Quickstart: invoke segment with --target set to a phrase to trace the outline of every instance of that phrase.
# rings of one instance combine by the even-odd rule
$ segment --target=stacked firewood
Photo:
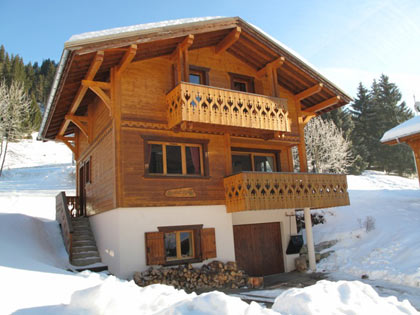
[[[169,268],[165,267],[157,268],[150,267],[147,271],[141,272],[136,272],[133,277],[136,284],[143,287],[152,284],[160,283],[173,286],[179,289],[184,289],[188,291],[193,291],[199,289],[222,288],[239,288],[248,285],[248,277],[242,270],[238,270],[236,262],[228,262],[225,264],[219,261],[212,261],[211,263],[203,265],[199,268],[193,268],[192,264],[181,265],[177,267]]]

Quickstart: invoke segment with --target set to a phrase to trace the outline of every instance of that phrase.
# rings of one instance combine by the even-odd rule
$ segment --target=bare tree
[[[330,120],[324,120],[319,117],[315,117],[305,127],[305,138],[308,163],[308,168],[311,172],[318,173],[345,173],[348,168],[353,164],[353,158],[350,150],[351,142],[344,137],[342,131]],[[297,150],[294,150],[295,165],[299,165],[296,163],[297,155]]]
[[[8,145],[10,141],[16,141],[22,138],[27,132],[25,125],[25,123],[28,119],[31,108],[31,103],[25,92],[23,84],[21,82],[13,81],[9,88],[4,81],[0,83],[0,157],[1,161],[0,170],[0,177],[2,173],[8,149]]]

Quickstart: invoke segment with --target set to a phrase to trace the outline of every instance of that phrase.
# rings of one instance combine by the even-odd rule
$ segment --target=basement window
[[[146,259],[147,265],[174,265],[178,264],[200,262],[207,259],[216,257],[215,232],[215,228],[205,228],[201,225],[172,226],[158,227],[159,232],[149,232],[145,233],[146,245]]]

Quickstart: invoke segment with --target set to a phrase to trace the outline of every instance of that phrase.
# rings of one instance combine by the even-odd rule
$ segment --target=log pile
[[[238,270],[236,262],[228,262],[225,264],[219,261],[212,261],[211,263],[202,265],[201,268],[195,268],[190,264],[182,265],[170,268],[166,267],[155,268],[151,267],[147,271],[141,272],[136,272],[133,277],[136,284],[143,287],[148,285],[160,283],[173,286],[178,289],[183,289],[187,291],[193,291],[199,289],[226,288],[240,288],[252,284],[247,280],[252,280],[242,270]]]

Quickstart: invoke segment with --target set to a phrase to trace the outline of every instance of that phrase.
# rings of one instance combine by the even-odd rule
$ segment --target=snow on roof
[[[130,35],[131,33],[141,31],[164,27],[193,23],[211,20],[223,18],[224,17],[203,17],[199,18],[187,18],[157,22],[152,23],[140,24],[130,26],[107,29],[99,31],[88,32],[71,36],[69,40],[65,43],[68,44],[88,40],[95,39],[95,41],[101,38],[105,38],[112,37],[116,35],[120,36],[123,35]]]
[[[412,118],[391,129],[386,132],[385,133],[380,141],[385,142],[397,139],[411,135],[415,134],[420,133],[420,116],[416,116]]]

